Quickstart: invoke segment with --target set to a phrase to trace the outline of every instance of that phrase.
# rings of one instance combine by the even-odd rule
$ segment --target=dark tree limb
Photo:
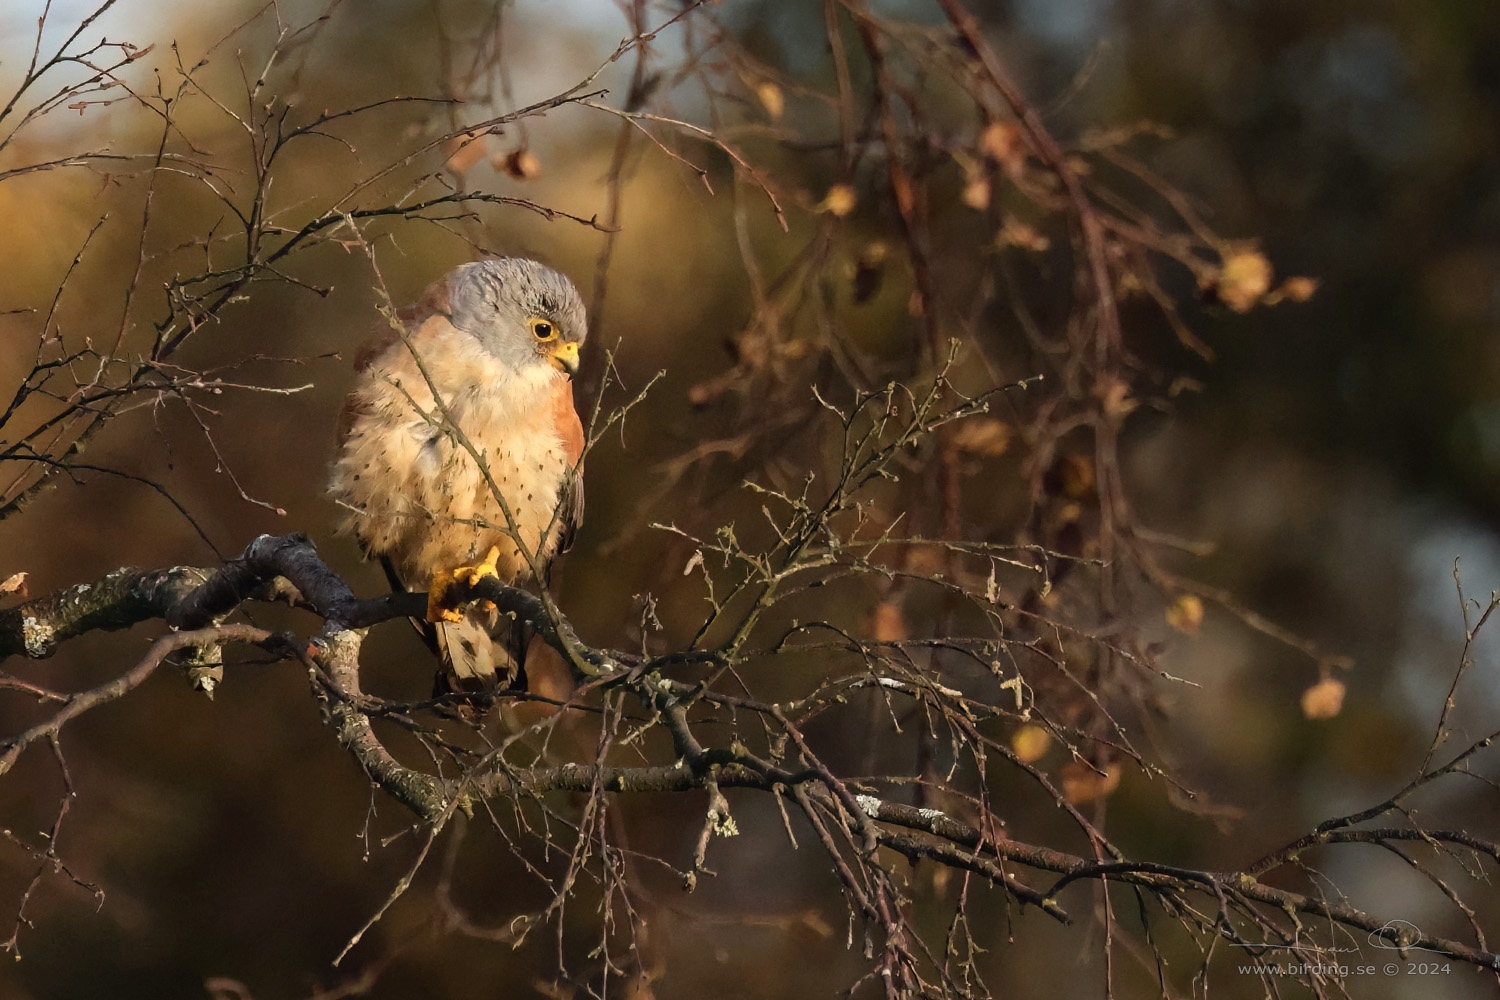
[[[240,641],[264,645],[274,641],[273,633],[247,625],[230,624],[165,635],[156,640],[143,658],[125,674],[95,688],[67,697],[61,708],[49,718],[6,740],[0,746],[0,775],[7,773],[24,750],[40,739],[55,739],[69,721],[98,706],[119,699],[143,683],[173,652],[190,647],[227,641]]]
[[[94,583],[82,584],[0,611],[0,658],[18,655],[39,659],[51,656],[61,642],[95,630],[111,631],[127,628],[143,621],[164,617],[209,577],[209,570],[181,566],[147,571],[125,568],[115,570]]]

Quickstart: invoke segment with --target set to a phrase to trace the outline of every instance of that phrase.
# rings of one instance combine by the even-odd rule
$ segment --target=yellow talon
[[[457,567],[451,571],[441,570],[433,572],[429,593],[427,616],[429,622],[458,622],[463,620],[463,615],[450,600],[450,591],[455,583],[460,582],[473,586],[486,576],[498,578],[497,562],[499,555],[499,546],[492,546],[483,560],[475,565]]]
[[[498,546],[491,546],[483,561],[474,565],[455,568],[452,575],[455,579],[460,580],[472,586],[487,576],[498,578],[497,563],[500,551]]]
[[[433,572],[428,597],[427,620],[433,623],[462,621],[463,615],[448,601],[448,594],[455,581],[453,573],[444,569]]]

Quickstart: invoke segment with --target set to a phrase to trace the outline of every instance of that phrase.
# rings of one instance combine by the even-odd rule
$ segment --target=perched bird
[[[395,313],[407,337],[387,322],[355,359],[356,379],[340,418],[340,449],[331,469],[330,494],[349,511],[341,530],[353,533],[367,556],[380,557],[393,579],[409,590],[429,590],[429,612],[443,661],[437,689],[470,692],[493,690],[513,684],[523,647],[492,641],[498,615],[485,601],[455,610],[443,598],[453,578],[493,574],[507,585],[545,574],[551,559],[568,545],[584,510],[580,463],[585,439],[570,387],[586,332],[585,308],[568,278],[530,259],[500,258],[461,265],[427,288],[420,301]]]

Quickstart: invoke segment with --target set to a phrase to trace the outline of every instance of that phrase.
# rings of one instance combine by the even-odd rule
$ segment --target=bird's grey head
[[[450,286],[451,321],[455,327],[474,336],[486,350],[519,371],[534,365],[549,365],[574,375],[578,369],[579,349],[587,333],[585,309],[576,287],[565,276],[532,260],[521,258],[498,258],[462,265],[453,274]]]

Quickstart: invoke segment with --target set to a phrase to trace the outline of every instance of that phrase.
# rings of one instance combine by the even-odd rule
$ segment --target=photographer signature
[[[1394,919],[1369,932],[1367,939],[1369,945],[1377,949],[1404,951],[1423,951],[1438,954],[1447,954],[1441,951],[1403,943],[1420,940],[1423,936],[1421,929],[1409,921]],[[1347,947],[1323,946],[1302,942],[1294,938],[1292,942],[1284,944],[1244,942],[1229,942],[1229,946],[1266,951],[1288,951],[1300,953],[1321,953],[1326,954],[1357,953],[1362,950],[1359,946]]]

